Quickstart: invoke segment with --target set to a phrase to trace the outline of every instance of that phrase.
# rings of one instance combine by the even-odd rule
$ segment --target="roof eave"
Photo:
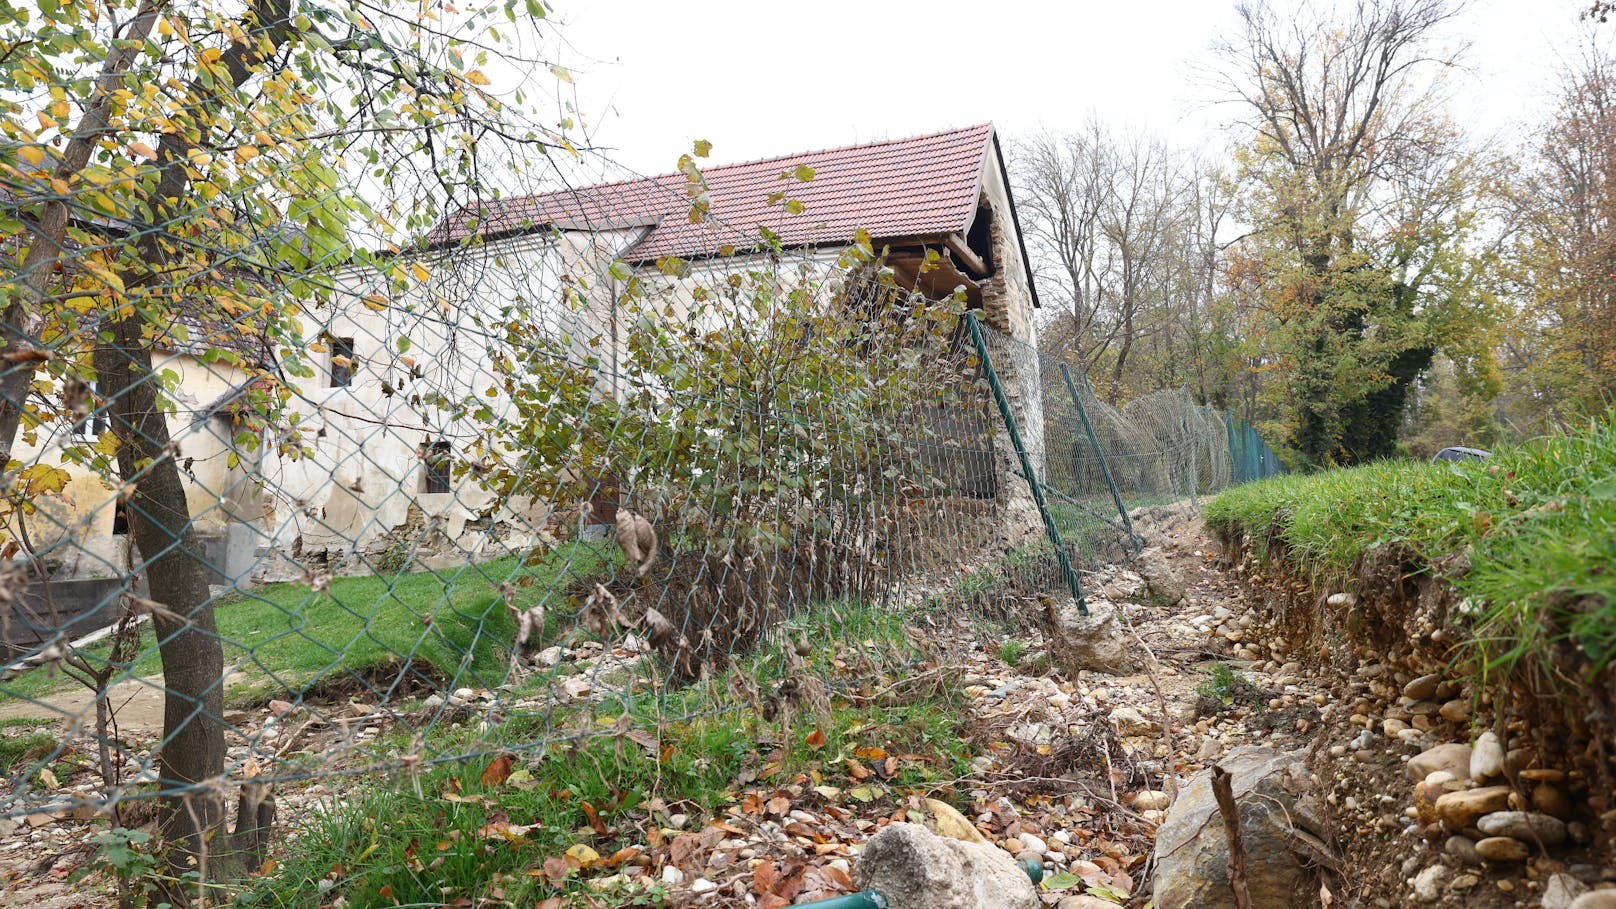
[[[1041,308],[1035,281],[1034,272],[1026,247],[1013,194],[1013,190],[1002,149],[998,140],[996,128],[990,127],[990,140],[995,158],[997,159],[1001,178],[1009,205],[1012,224],[1014,228],[1032,302],[1034,309]]]

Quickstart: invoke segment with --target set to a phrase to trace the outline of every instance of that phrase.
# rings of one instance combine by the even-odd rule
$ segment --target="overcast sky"
[[[554,0],[553,22],[566,44],[555,53],[576,73],[573,90],[596,145],[611,146],[613,158],[637,172],[666,173],[695,138],[713,142],[712,164],[936,131],[991,120],[1007,135],[1076,128],[1090,116],[1156,133],[1180,145],[1223,146],[1219,124],[1232,116],[1197,75],[1214,37],[1233,27],[1233,0],[1080,0],[1062,3],[1051,0],[823,0],[799,5],[753,0]],[[1577,49],[1588,27],[1577,19],[1588,0],[1473,0],[1446,38],[1470,41],[1469,68],[1452,78],[1453,112],[1476,135],[1496,135],[1542,114],[1557,64]]]

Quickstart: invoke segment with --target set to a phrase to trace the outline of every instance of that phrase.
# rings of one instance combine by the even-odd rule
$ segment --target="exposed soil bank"
[[[1222,567],[1241,581],[1261,638],[1310,670],[1332,695],[1312,750],[1315,775],[1326,785],[1343,871],[1337,906],[1569,907],[1585,891],[1616,886],[1611,844],[1616,817],[1611,798],[1615,693],[1608,673],[1590,680],[1586,660],[1571,646],[1555,646],[1546,665],[1523,665],[1507,675],[1486,672],[1466,638],[1467,607],[1446,579],[1463,575],[1463,557],[1433,566],[1397,543],[1373,546],[1355,567],[1347,590],[1320,589],[1291,570],[1277,528],[1266,541],[1267,560],[1256,559],[1249,541],[1232,532],[1219,540]]]

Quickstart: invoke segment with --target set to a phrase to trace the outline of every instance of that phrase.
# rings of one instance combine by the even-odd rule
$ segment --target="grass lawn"
[[[333,578],[323,593],[302,584],[282,583],[220,598],[216,603],[217,626],[225,643],[225,670],[239,672],[226,696],[232,707],[299,693],[315,685],[346,680],[396,695],[413,680],[451,687],[490,687],[502,683],[508,664],[508,644],[514,631],[498,592],[501,584],[513,584],[520,606],[546,601],[562,613],[570,610],[563,597],[571,579],[605,576],[621,554],[614,543],[569,542],[558,547],[539,564],[523,566],[515,556],[455,569],[366,577]],[[8,696],[38,698],[75,682],[37,670],[0,684],[0,702]],[[162,670],[150,624],[142,627],[141,657],[120,669],[120,675],[152,676]],[[109,649],[104,643],[87,649],[91,663],[105,660]]]
[[[733,805],[761,816],[761,804],[791,786],[806,808],[829,801],[889,812],[909,793],[937,793],[968,770],[969,748],[962,736],[959,695],[937,672],[915,673],[927,658],[911,642],[900,615],[871,605],[824,604],[788,620],[783,638],[802,636],[821,642],[800,672],[824,679],[831,703],[828,714],[766,717],[749,698],[735,696],[737,681],[767,685],[788,672],[781,643],[767,644],[710,683],[595,704],[588,716],[517,716],[490,730],[442,727],[429,733],[422,750],[472,759],[425,762],[411,780],[366,780],[347,789],[344,809],[314,816],[271,874],[255,879],[237,905],[286,907],[318,905],[340,897],[353,909],[402,905],[477,904],[494,894],[518,906],[558,896],[564,905],[665,905],[658,888],[599,883],[621,867],[610,860],[679,813],[691,815],[688,831]],[[656,835],[671,838],[681,831],[658,829]]]
[[[1596,672],[1616,653],[1616,418],[1616,411],[1578,433],[1548,438],[1498,452],[1488,461],[1429,463],[1391,460],[1358,468],[1276,478],[1232,489],[1210,503],[1203,514],[1208,527],[1229,539],[1242,538],[1263,558],[1279,558],[1318,586],[1345,590],[1355,567],[1371,546],[1401,544],[1434,572],[1448,556],[1464,555],[1469,569],[1449,579],[1459,594],[1469,599],[1475,638],[1484,643],[1494,666],[1503,667],[1544,655],[1546,645],[1565,639],[1582,648]]]

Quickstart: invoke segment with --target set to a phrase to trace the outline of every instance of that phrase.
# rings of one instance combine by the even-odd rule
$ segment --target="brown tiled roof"
[[[682,173],[498,200],[475,211],[469,206],[447,220],[432,236],[433,245],[457,242],[480,230],[485,238],[547,227],[597,229],[652,225],[648,235],[628,256],[642,262],[669,256],[691,258],[714,254],[726,244],[750,249],[766,226],[788,247],[846,244],[861,227],[875,239],[934,236],[964,231],[975,209],[987,152],[994,136],[990,123],[928,135],[704,168],[711,217],[692,225],[688,217],[692,202]],[[801,213],[788,214],[782,200],[770,204],[769,196],[781,192],[803,205]],[[806,183],[791,176],[804,164],[815,173]]]

